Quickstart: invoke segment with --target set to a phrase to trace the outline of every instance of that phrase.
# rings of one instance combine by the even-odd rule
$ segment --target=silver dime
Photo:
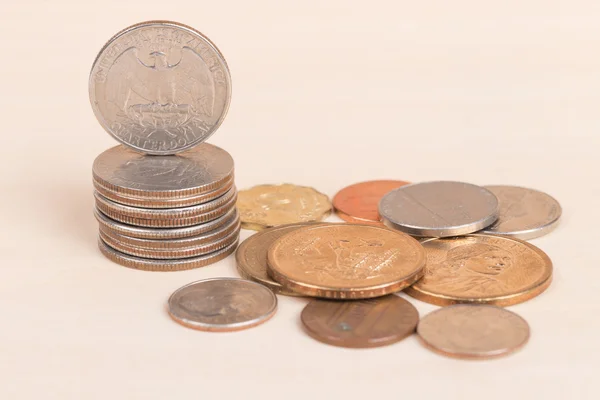
[[[385,226],[416,236],[446,237],[467,234],[480,230],[490,225],[498,218],[498,201],[495,195],[487,189],[472,184],[448,181],[436,181],[408,185],[401,187],[390,192],[383,197],[379,204],[379,211]]]
[[[168,300],[168,312],[175,321],[190,328],[207,331],[234,331],[249,328],[265,322],[275,314],[277,307],[277,299],[271,290],[255,282],[234,278],[214,278],[191,283],[175,291]]]
[[[103,128],[122,143],[144,153],[159,155],[174,154],[190,148],[204,141],[215,132],[226,116],[231,96],[231,80],[227,65],[221,53],[211,41],[198,31],[178,23],[166,21],[149,21],[130,26],[112,37],[100,51],[92,67],[89,80],[90,101],[95,114]]]
[[[165,240],[192,237],[201,235],[232,223],[239,218],[236,208],[231,208],[226,214],[214,220],[196,225],[178,228],[161,228],[141,227],[135,226],[120,222],[110,218],[97,209],[94,210],[94,214],[100,225],[101,229],[106,229],[129,237],[154,240]]]
[[[557,226],[562,213],[561,207],[557,200],[545,193],[535,190],[521,187],[502,185],[484,186],[498,197],[500,209],[498,220],[481,232],[486,233],[513,237],[525,240],[533,239],[544,235],[550,232]]]
[[[189,151],[178,155],[155,157],[140,154],[130,150],[123,146],[116,146],[100,154],[93,163],[93,181],[107,190],[122,196],[137,199],[144,199],[169,200],[187,198],[214,191],[219,189],[232,179],[234,170],[234,163],[229,153],[216,146],[204,143]]]

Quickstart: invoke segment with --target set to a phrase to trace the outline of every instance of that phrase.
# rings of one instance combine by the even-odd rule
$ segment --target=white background
[[[461,399],[554,398],[599,399],[597,376],[600,365],[600,259],[598,255],[600,111],[600,4],[596,1],[511,0],[503,1],[260,1],[2,1],[0,8],[1,219],[0,242],[0,399],[83,399],[264,398],[291,399],[436,398]],[[103,258],[96,247],[97,226],[92,214],[91,164],[98,153],[116,144],[95,120],[88,99],[88,72],[99,48],[118,30],[147,19],[170,19],[188,24],[207,34],[227,57],[233,80],[233,97],[228,117],[210,141],[228,150],[236,160],[237,187],[286,182],[312,186],[332,196],[345,185],[367,179],[462,180],[478,184],[515,184],[547,191],[561,202],[565,213],[557,231],[533,242],[547,252],[555,264],[555,281],[548,291],[535,299],[510,308],[531,323],[532,340],[521,352],[499,360],[477,362],[448,359],[429,352],[413,337],[391,346],[366,350],[341,349],[316,342],[301,331],[298,318],[306,300],[280,297],[279,313],[265,325],[243,332],[219,334],[193,331],[172,323],[164,309],[170,292],[191,281],[210,277],[237,276],[232,258],[199,270],[173,273],[149,273],[123,268]],[[436,308],[412,299],[422,316]]]

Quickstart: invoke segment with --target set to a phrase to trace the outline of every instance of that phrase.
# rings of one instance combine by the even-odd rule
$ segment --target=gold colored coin
[[[268,262],[270,275],[287,289],[309,296],[342,299],[357,299],[377,297],[402,290],[422,277],[426,258],[424,249],[415,239],[405,234],[376,226],[352,224],[327,224],[303,227],[283,236],[272,245],[268,254]]]
[[[514,238],[477,234],[459,237],[432,239],[421,242],[427,253],[427,263],[425,275],[422,279],[406,290],[406,293],[420,300],[437,305],[448,305],[458,303],[470,303],[491,304],[499,306],[507,306],[523,302],[540,294],[550,285],[552,278],[552,262],[542,250],[526,242]]]
[[[331,213],[332,205],[328,197],[312,188],[288,184],[279,185],[264,185],[256,186],[250,189],[239,191],[237,205],[242,223],[242,227],[246,229],[259,230],[270,227],[288,224],[316,221],[322,220]]]

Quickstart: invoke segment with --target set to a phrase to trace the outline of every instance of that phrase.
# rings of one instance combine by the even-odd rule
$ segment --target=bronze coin
[[[418,312],[412,304],[396,295],[389,295],[373,299],[352,301],[326,300],[316,299],[310,302],[302,311],[301,320],[307,332],[315,339],[325,343],[337,346],[355,348],[362,348],[377,347],[391,344],[399,341],[413,333],[419,320]]]
[[[494,306],[461,304],[442,308],[427,315],[418,323],[417,332],[422,342],[429,348],[439,353],[450,357],[483,359],[496,357],[508,354],[519,349],[527,343],[530,335],[529,326],[525,320],[513,312]]]

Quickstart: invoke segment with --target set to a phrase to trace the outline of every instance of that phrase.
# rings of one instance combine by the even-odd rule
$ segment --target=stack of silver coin
[[[237,193],[234,183],[234,163],[232,157],[223,149],[203,142],[217,130],[227,113],[231,95],[230,75],[222,54],[205,36],[191,28],[177,23],[161,21],[152,21],[132,26],[115,35],[102,49],[95,61],[90,76],[90,97],[93,109],[101,125],[122,144],[98,155],[93,166],[93,179],[96,208],[95,214],[100,226],[99,247],[104,255],[121,265],[144,270],[180,270],[200,267],[217,261],[234,252],[239,238],[240,222],[236,209]]]

